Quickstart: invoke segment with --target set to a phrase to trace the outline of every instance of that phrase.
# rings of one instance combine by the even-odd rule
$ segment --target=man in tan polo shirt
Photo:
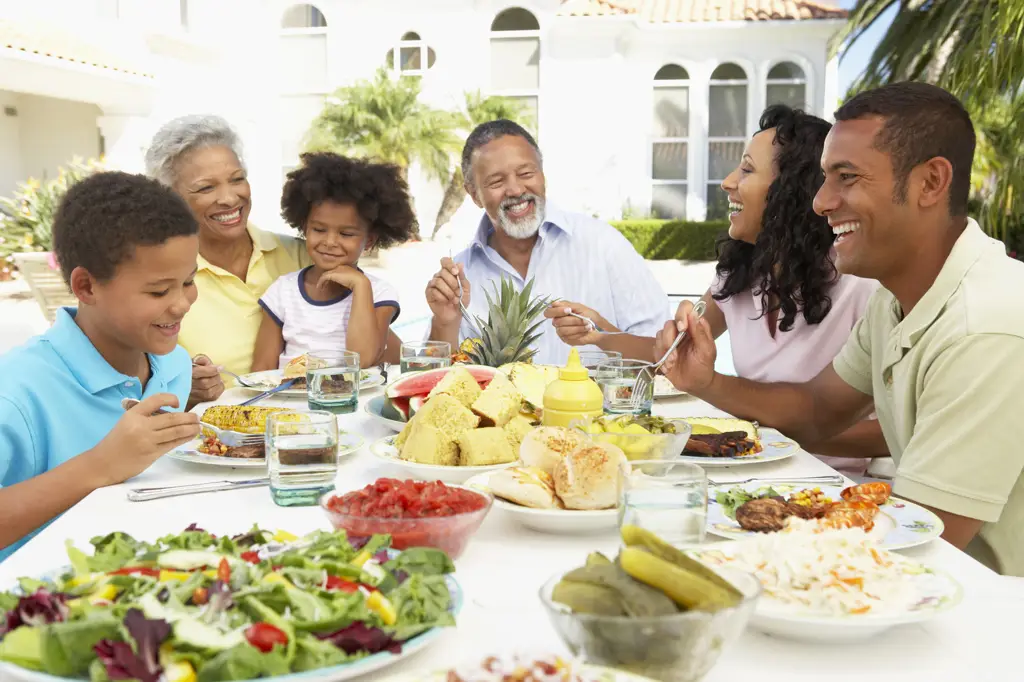
[[[1002,243],[987,237],[966,213],[975,137],[970,117],[956,98],[937,87],[909,81],[858,94],[835,113],[836,123],[826,141],[822,160],[825,182],[814,201],[815,211],[828,217],[835,234],[838,271],[881,281],[882,286],[870,300],[868,310],[833,363],[810,382],[799,384],[763,384],[715,373],[716,348],[706,321],[694,322],[688,302],[658,336],[656,352],[664,353],[680,329],[694,329],[663,369],[674,385],[730,413],[776,427],[801,442],[819,442],[846,429],[874,409],[897,467],[893,492],[931,508],[945,523],[944,539],[1006,575],[1024,576],[1024,450],[1019,437],[1024,371],[1024,264],[1007,257]]]

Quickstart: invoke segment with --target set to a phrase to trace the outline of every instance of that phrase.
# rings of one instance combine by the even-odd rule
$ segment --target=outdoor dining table
[[[942,540],[900,552],[953,576],[963,587],[962,603],[925,623],[900,626],[869,640],[840,644],[815,644],[769,637],[750,627],[739,640],[726,648],[705,682],[795,682],[806,681],[991,682],[1024,679],[1017,618],[1024,614],[1024,580],[999,576]],[[465,592],[465,603],[456,626],[424,650],[386,669],[359,678],[367,681],[436,670],[506,652],[569,654],[545,616],[538,595],[541,585],[555,573],[580,566],[592,550],[614,555],[619,547],[616,531],[575,536],[545,534],[524,528],[495,507],[456,563],[456,577]],[[0,586],[9,586],[20,576],[37,575],[67,564],[66,539],[88,552],[90,538],[118,530],[146,540],[181,531],[192,522],[217,535],[242,533],[255,523],[264,528],[301,534],[330,527],[320,507],[279,507],[274,504],[266,487],[191,495],[144,502],[129,502],[125,495],[130,488],[257,477],[266,473],[259,469],[217,467],[189,464],[163,457],[142,474],[123,484],[97,490],[55,521],[0,566]],[[383,476],[401,477],[401,472],[370,454],[367,445],[394,432],[359,408],[355,413],[338,418],[341,429],[361,436],[366,444],[359,452],[342,460],[336,484],[339,492],[359,488]],[[805,477],[834,473],[828,466],[801,450],[791,458],[775,462],[707,470],[716,482],[755,478]],[[665,416],[727,416],[707,404],[687,396],[656,401],[654,413]],[[236,405],[253,394],[234,388],[217,402]],[[305,409],[304,399],[278,398],[260,404]]]

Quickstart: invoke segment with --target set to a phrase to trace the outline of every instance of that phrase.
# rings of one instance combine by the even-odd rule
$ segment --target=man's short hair
[[[909,175],[913,168],[933,158],[942,157],[950,162],[953,172],[949,196],[949,211],[952,216],[966,216],[970,188],[971,170],[976,142],[974,128],[969,114],[957,98],[943,89],[926,83],[909,81],[891,84],[857,94],[834,113],[837,122],[872,116],[884,118],[884,124],[875,141],[876,148],[890,155],[896,181],[895,200],[902,203],[906,201]]]
[[[135,247],[159,245],[174,237],[195,235],[198,231],[198,224],[186,202],[173,191],[156,180],[140,175],[113,171],[97,173],[71,186],[61,202],[53,223],[53,248],[65,281],[69,283],[72,271],[80,266],[102,282],[114,276],[117,266],[132,257]]]
[[[461,168],[465,182],[472,186],[473,182],[471,167],[472,156],[475,151],[496,139],[506,136],[517,136],[526,140],[537,154],[539,160],[542,164],[542,155],[535,139],[527,130],[520,125],[508,119],[497,119],[478,125],[468,137],[462,152],[461,163]]]

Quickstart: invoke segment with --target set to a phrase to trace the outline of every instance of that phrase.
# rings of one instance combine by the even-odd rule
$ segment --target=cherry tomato
[[[275,645],[287,646],[288,641],[288,637],[282,630],[266,622],[258,622],[247,628],[244,634],[249,644],[264,653],[270,653]]]
[[[230,566],[226,558],[222,558],[218,566],[217,573],[217,579],[225,583],[230,582],[231,574]]]
[[[143,567],[125,567],[108,573],[108,575],[124,575],[139,574],[154,577],[159,577],[160,573],[158,569]]]
[[[253,551],[247,551],[241,553],[240,558],[244,561],[254,564],[259,564],[260,562],[257,552]]]
[[[326,583],[326,590],[337,590],[348,593],[358,592],[359,586],[358,584],[342,578],[335,576],[328,575]]]

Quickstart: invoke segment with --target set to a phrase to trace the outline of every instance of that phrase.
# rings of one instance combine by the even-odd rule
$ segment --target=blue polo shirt
[[[165,356],[150,355],[151,376],[144,392],[138,378],[121,374],[104,359],[75,322],[76,308],[64,308],[58,311],[54,324],[47,332],[0,356],[0,486],[10,486],[48,471],[92,448],[106,436],[124,413],[121,403],[123,398],[141,399],[157,393],[171,393],[177,396],[181,407],[185,406],[191,386],[191,358],[181,346]],[[0,562],[37,533],[38,529],[26,537],[0,552]]]

